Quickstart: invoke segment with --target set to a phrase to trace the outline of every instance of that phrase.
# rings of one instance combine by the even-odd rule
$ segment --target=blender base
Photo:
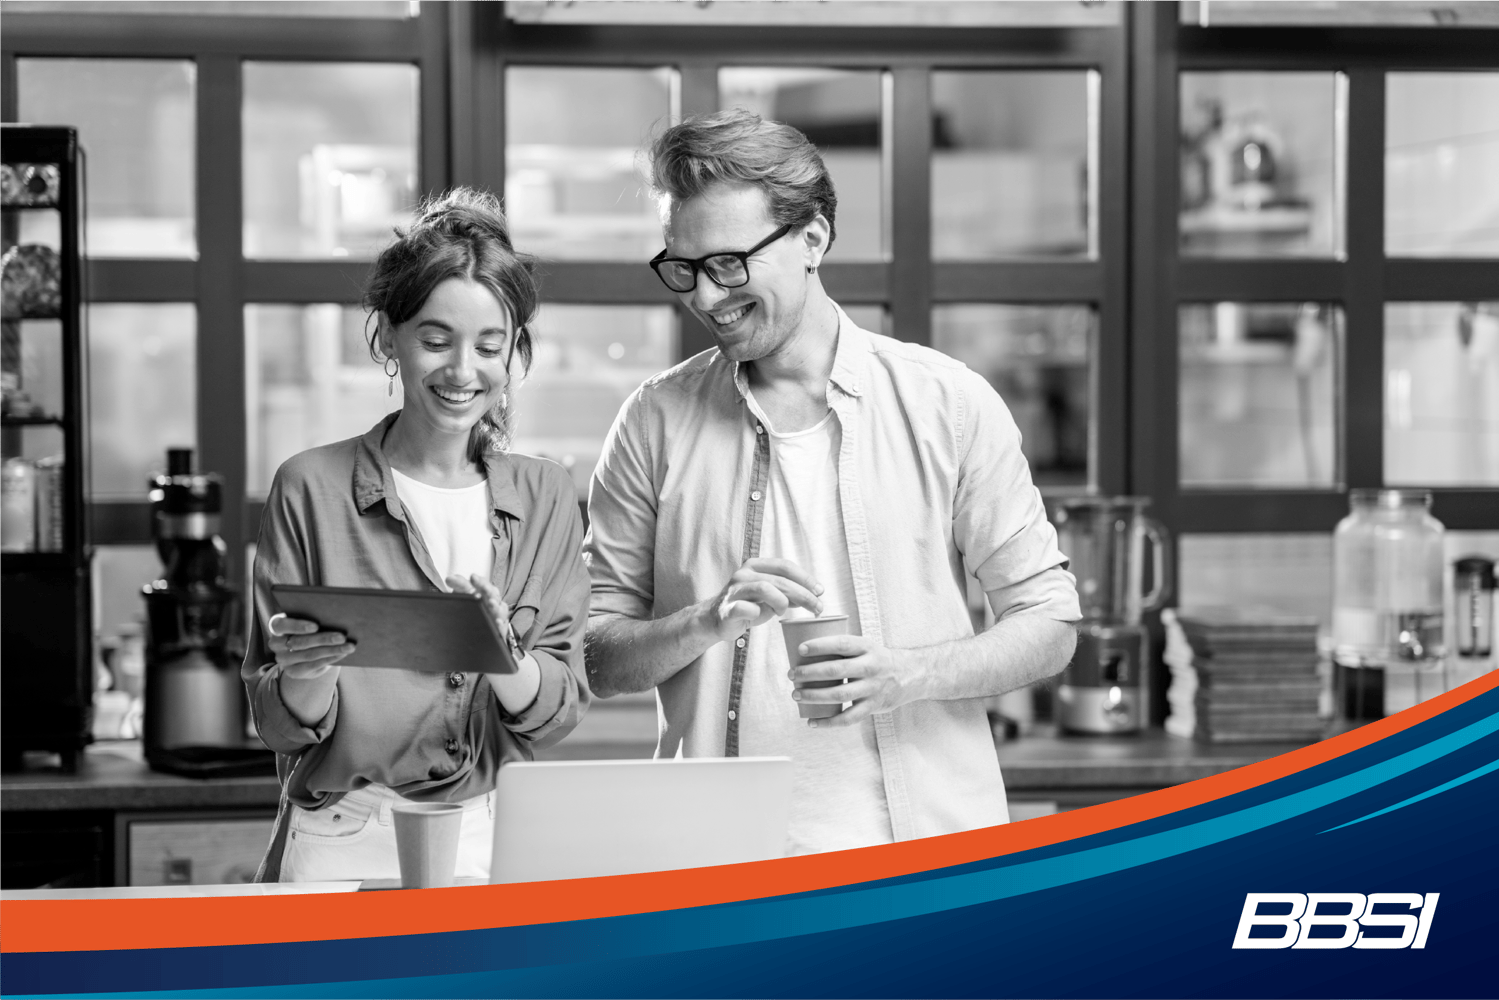
[[[1095,734],[1115,734],[1137,732],[1144,728],[1146,713],[1145,699],[1140,689],[1132,686],[1086,687],[1063,684],[1058,687],[1053,713],[1062,730],[1072,733]]]

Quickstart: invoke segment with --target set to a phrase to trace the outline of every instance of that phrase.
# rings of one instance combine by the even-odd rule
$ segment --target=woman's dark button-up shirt
[[[267,621],[279,610],[270,589],[274,583],[418,590],[445,589],[419,533],[402,508],[382,445],[394,414],[362,436],[300,453],[279,468],[265,505],[254,566],[254,612],[243,674],[261,739],[278,754],[278,769],[290,801],[309,809],[330,805],[346,792],[377,782],[413,800],[457,801],[490,791],[501,763],[532,758],[532,748],[557,742],[577,725],[590,700],[583,664],[583,634],[588,614],[589,578],[581,556],[582,523],[571,481],[560,465],[531,457],[493,453],[486,460],[494,551],[493,581],[510,607],[513,630],[540,665],[541,684],[534,703],[514,717],[503,709],[484,674],[456,662],[448,674],[343,666],[329,712],[313,727],[301,725],[280,698],[279,669],[268,646]]]

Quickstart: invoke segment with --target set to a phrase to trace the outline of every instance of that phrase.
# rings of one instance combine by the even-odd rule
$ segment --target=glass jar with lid
[[[1430,514],[1431,492],[1418,490],[1358,489],[1350,492],[1350,512],[1334,530],[1334,599],[1333,622],[1334,657],[1340,669],[1345,716],[1358,719],[1376,718],[1400,710],[1443,689],[1439,669],[1446,653],[1443,644],[1444,527]]]

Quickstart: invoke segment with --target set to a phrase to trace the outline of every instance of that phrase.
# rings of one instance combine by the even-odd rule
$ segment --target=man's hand
[[[810,574],[791,561],[775,558],[751,558],[735,571],[709,609],[708,625],[718,641],[730,641],[751,628],[784,614],[792,606],[804,607],[814,615],[820,615],[823,606],[819,598],[824,589]]]
[[[815,681],[846,679],[846,683],[824,688],[799,688],[794,693],[795,699],[808,703],[854,703],[833,717],[806,720],[811,728],[853,726],[872,714],[890,711],[902,705],[925,698],[926,672],[922,658],[914,650],[894,651],[864,636],[841,635],[812,639],[800,644],[801,655],[806,657],[837,656],[845,658],[793,667],[789,673],[794,684]]]

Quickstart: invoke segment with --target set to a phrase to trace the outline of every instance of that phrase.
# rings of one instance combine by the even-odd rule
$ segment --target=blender
[[[1082,614],[1076,650],[1056,693],[1055,712],[1058,725],[1067,732],[1101,734],[1135,732],[1147,725],[1149,697],[1145,679],[1149,645],[1147,630],[1140,624],[1143,613],[1161,608],[1169,592],[1169,542],[1164,527],[1143,513],[1148,497],[1086,497],[1061,499],[1053,516],[1060,548],[1070,559],[1070,571],[1075,575]],[[1150,548],[1151,591],[1143,592],[1147,542]]]

